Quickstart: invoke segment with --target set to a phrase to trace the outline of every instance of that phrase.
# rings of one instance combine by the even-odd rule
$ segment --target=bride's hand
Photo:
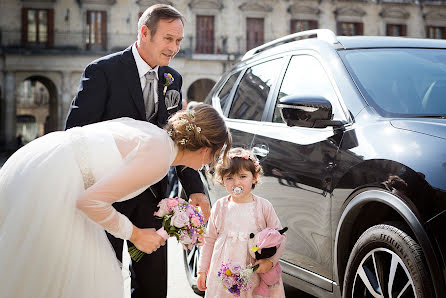
[[[132,234],[130,241],[134,244],[136,248],[148,254],[149,254],[157,250],[161,246],[165,245],[165,241],[162,237],[157,234],[155,229],[152,228],[140,229],[134,226]]]

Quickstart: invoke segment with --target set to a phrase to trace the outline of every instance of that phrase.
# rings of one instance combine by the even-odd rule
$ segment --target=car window
[[[283,58],[277,59],[262,63],[249,68],[245,73],[236,91],[228,117],[235,119],[253,120],[260,121],[261,119],[270,90],[275,78],[280,71],[281,70]]]
[[[224,111],[227,103],[228,103],[228,99],[230,95],[232,89],[237,80],[238,76],[240,75],[240,71],[238,71],[230,76],[220,91],[217,96],[219,98],[220,104],[222,111]]]
[[[340,54],[358,86],[369,104],[373,106],[380,115],[387,117],[433,116],[446,114],[446,51],[442,49],[366,49],[345,51]]]
[[[337,116],[337,111],[338,107],[337,103],[338,99],[331,83],[324,69],[320,63],[315,57],[307,55],[299,55],[297,56],[293,56],[288,66],[280,88],[273,117],[273,122],[283,122],[280,114],[280,110],[276,107],[280,98],[291,95],[314,95],[323,96],[332,103],[333,109],[333,114]]]

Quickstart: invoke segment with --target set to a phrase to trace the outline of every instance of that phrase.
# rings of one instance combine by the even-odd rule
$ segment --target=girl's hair
[[[215,161],[220,154],[225,159],[231,145],[232,141],[231,135],[225,124],[224,120],[216,110],[211,106],[207,104],[197,104],[193,109],[187,110],[182,110],[177,112],[169,118],[168,122],[165,128],[171,138],[180,150],[184,150],[195,151],[205,147],[211,148]]]
[[[178,10],[173,7],[169,5],[163,4],[155,4],[146,9],[139,19],[138,22],[138,40],[140,37],[142,25],[146,25],[151,31],[151,37],[153,37],[157,31],[158,25],[159,20],[163,19],[164,20],[172,20],[179,19],[184,25],[184,18],[182,14]]]
[[[252,189],[254,189],[260,178],[263,174],[263,170],[254,154],[249,150],[238,147],[230,149],[225,160],[224,156],[220,159],[215,168],[214,178],[218,184],[224,185],[223,178],[227,175],[234,175],[242,170],[246,170],[251,172],[254,177],[257,177],[257,182],[252,184]]]

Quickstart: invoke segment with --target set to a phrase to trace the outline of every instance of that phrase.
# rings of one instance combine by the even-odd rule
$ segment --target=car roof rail
[[[325,41],[329,43],[334,44],[339,43],[334,32],[328,29],[313,29],[315,30],[310,30],[299,32],[285,36],[264,44],[258,47],[254,48],[250,50],[243,56],[242,60],[245,60],[252,57],[252,56],[269,48],[277,45],[286,43],[301,39],[308,38],[315,35],[319,39]]]

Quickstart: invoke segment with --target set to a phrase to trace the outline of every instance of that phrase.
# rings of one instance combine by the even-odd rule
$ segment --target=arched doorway
[[[195,81],[195,82],[191,84],[187,92],[187,98],[189,102],[194,101],[203,102],[210,91],[215,84],[215,81],[214,81],[210,79],[200,79]]]
[[[47,78],[39,76],[31,76],[24,80],[17,86],[16,95],[16,129],[17,145],[20,146],[20,143],[25,144],[32,140],[56,129],[55,121],[57,117],[56,116],[56,88],[53,82]]]

